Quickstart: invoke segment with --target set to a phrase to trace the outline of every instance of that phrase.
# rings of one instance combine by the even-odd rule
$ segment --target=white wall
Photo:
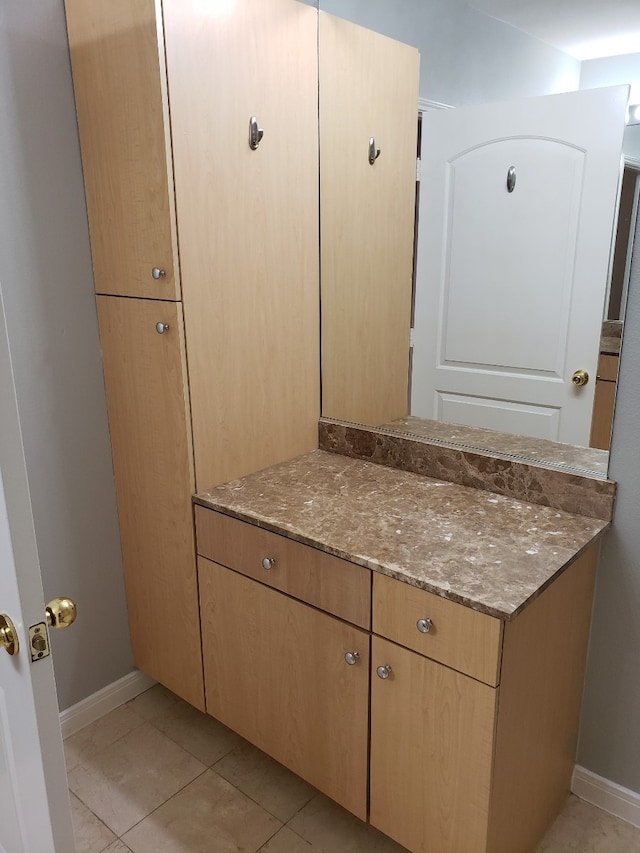
[[[476,11],[460,0],[332,0],[320,0],[319,5],[321,9],[417,47],[421,55],[420,97],[456,106],[460,106],[574,90],[579,86],[580,62],[511,26]]]
[[[630,104],[640,104],[640,53],[609,57],[582,62],[580,78],[580,89],[586,89],[627,83],[631,84]],[[640,161],[640,125],[626,127],[623,148],[625,155],[636,160]]]
[[[640,792],[640,448],[638,425],[640,421],[640,384],[637,379],[640,368],[640,221],[636,228],[636,249],[632,267],[621,357],[619,383],[610,459],[610,476],[619,483],[613,528],[605,539],[599,568],[582,719],[578,761],[582,766],[633,791]]]
[[[63,0],[9,0],[0,3],[0,279],[5,305],[43,581],[46,599],[67,594],[78,602],[78,620],[71,629],[51,633],[60,708],[62,710],[132,670],[120,551],[82,178],[66,34]]]

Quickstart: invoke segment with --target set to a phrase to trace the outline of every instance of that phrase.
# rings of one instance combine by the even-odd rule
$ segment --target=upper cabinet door
[[[317,447],[317,423],[319,412],[319,303],[317,83],[317,10],[295,0],[239,0],[221,3],[198,0],[167,0],[163,3],[173,138],[175,177],[197,484],[200,489],[256,471]],[[250,118],[264,133],[255,150],[250,147]]]
[[[78,122],[81,143],[96,293],[172,300],[180,299],[168,108],[160,0],[65,0]]]
[[[319,36],[320,100],[322,327],[322,415],[376,425],[406,415],[407,409],[415,205],[418,104],[419,55],[416,49],[321,11]]]

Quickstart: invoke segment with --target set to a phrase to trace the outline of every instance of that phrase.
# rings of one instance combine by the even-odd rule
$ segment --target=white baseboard
[[[138,670],[134,671],[84,699],[60,713],[60,722],[63,738],[67,737],[143,692],[155,684],[155,680]]]
[[[576,765],[573,773],[571,789],[576,796],[635,826],[640,828],[640,794],[627,789],[584,768]]]

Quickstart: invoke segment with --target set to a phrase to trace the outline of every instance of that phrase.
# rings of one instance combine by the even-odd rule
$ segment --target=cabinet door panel
[[[225,13],[200,0],[164,0],[164,10],[182,276],[189,365],[197,485],[200,490],[264,468],[316,448],[319,407],[319,295],[317,107],[317,11],[295,0],[236,0]],[[249,119],[255,115],[265,134],[256,151],[249,148]]]
[[[204,700],[195,553],[191,499],[193,482],[181,306],[177,303],[103,296],[97,299],[129,614],[135,665],[203,711]],[[163,334],[158,334],[155,327],[159,321],[170,326]]]
[[[406,415],[407,408],[415,204],[419,59],[416,49],[320,11],[319,57],[320,63],[320,91],[322,330],[322,412],[324,416],[377,425]],[[369,138],[373,136],[382,153],[371,165],[368,158]]]
[[[173,300],[180,298],[166,79],[160,0],[65,0],[79,131],[80,135],[96,292]],[[152,273],[154,266],[165,271],[165,275],[154,280]]]
[[[486,845],[497,690],[374,635],[372,650],[371,760],[370,819],[372,824],[415,853],[482,853]],[[386,664],[391,665],[391,675],[384,681],[377,676],[376,667]]]
[[[199,568],[207,711],[359,817],[366,820],[369,664],[369,635],[364,632],[208,560],[199,557]],[[355,665],[346,664],[344,654],[356,650],[360,657]]]

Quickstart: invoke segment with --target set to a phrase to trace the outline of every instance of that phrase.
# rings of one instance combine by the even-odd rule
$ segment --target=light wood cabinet
[[[414,648],[410,630],[424,640],[413,619],[417,611],[393,605],[396,621],[378,620],[379,579],[403,587],[402,583],[374,576],[374,593],[371,702],[371,823],[415,853],[531,853],[564,804],[569,793],[575,755],[598,547],[592,546],[516,618],[499,629],[500,645],[488,641],[485,627],[481,658],[491,661],[490,676],[500,660],[498,683],[494,687],[428,658],[429,646],[424,643],[421,655],[375,635],[381,630],[390,631]],[[453,663],[460,654],[455,632],[463,628],[470,612],[460,605],[451,605],[464,611],[458,616],[445,610],[433,619],[433,631],[450,635],[451,653],[437,648],[437,656]],[[408,599],[414,603],[421,594],[428,609],[433,602],[430,594],[414,589]],[[474,644],[481,636],[466,632],[466,644]],[[380,679],[376,670],[389,665],[388,678]],[[477,660],[477,654],[469,650],[462,659]],[[397,590],[400,602],[405,591]]]
[[[319,99],[321,164],[320,181],[322,298],[322,415],[369,424],[379,424],[407,415],[415,204],[418,107],[419,57],[417,49],[320,11],[319,57],[320,77]],[[369,163],[369,140],[373,137],[381,155]]]
[[[370,820],[373,825],[412,851],[437,851],[441,853],[476,853],[485,849],[492,774],[493,735],[497,708],[497,690],[396,644],[374,636],[372,651],[371,716],[371,795]],[[377,666],[391,666],[390,676],[383,680],[376,675]]]
[[[65,0],[76,106],[84,172],[95,286],[97,293],[174,300],[180,299],[180,289],[163,30],[160,0]]]
[[[207,706],[207,711],[365,821],[367,813],[369,666],[370,634],[208,560],[199,557],[199,569]],[[356,663],[350,666],[345,660],[346,653],[357,653]]]
[[[65,0],[100,323],[133,648],[136,664],[194,705],[204,707],[191,495],[194,491],[234,479],[316,448],[319,411],[319,297],[317,94],[317,10],[293,0],[237,0],[225,15],[212,15],[207,3],[185,0]],[[265,134],[257,150],[249,148],[249,119],[256,115]],[[157,335],[156,321],[168,324],[167,334]],[[166,620],[181,626],[168,638]]]
[[[181,304],[110,296],[98,296],[97,303],[114,467],[132,645],[135,665],[199,708],[204,709],[194,533],[190,499],[193,488],[193,466],[186,387],[186,364]],[[180,625],[180,631],[167,634],[168,623]],[[168,326],[162,335],[157,332],[156,323]]]
[[[207,711],[360,817],[367,819],[375,826],[414,853],[531,853],[567,798],[574,764],[598,546],[591,546],[512,621],[506,622],[374,572],[372,602],[372,635],[323,611],[335,601],[328,587],[339,582],[336,567],[321,560],[328,554],[198,506],[198,538],[199,570]],[[277,554],[274,566],[265,573],[260,563],[266,554]],[[344,664],[347,651],[359,652],[356,665]],[[278,560],[282,560],[283,576],[273,586]]]
[[[264,468],[317,447],[320,369],[319,364],[318,128],[317,10],[295,0],[236,0],[232,13],[212,15],[201,0],[164,0],[165,26],[181,261],[197,488],[201,490]],[[254,115],[265,133],[256,151],[249,148],[249,120]]]
[[[619,355],[600,354],[598,363],[591,429],[590,446],[608,451],[610,447],[617,387],[617,380],[619,364]]]

